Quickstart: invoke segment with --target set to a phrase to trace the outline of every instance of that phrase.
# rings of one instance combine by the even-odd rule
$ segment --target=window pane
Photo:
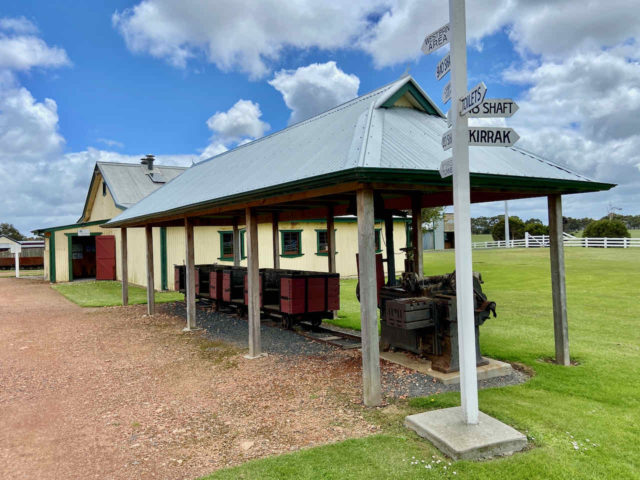
[[[222,258],[233,258],[233,232],[227,233],[222,233]]]
[[[318,234],[318,253],[328,253],[328,248],[327,231],[325,230],[326,231],[321,231],[317,232]]]
[[[287,255],[300,254],[300,232],[283,232],[283,254]]]

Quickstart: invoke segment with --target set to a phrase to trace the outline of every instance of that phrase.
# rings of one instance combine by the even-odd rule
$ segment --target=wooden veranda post
[[[147,309],[148,315],[154,315],[155,311],[154,286],[154,269],[153,246],[153,234],[151,225],[145,225],[146,249],[147,273]]]
[[[385,239],[386,243],[387,265],[387,275],[388,279],[387,284],[391,286],[395,285],[396,280],[394,239],[394,232],[393,215],[389,213],[385,217]]]
[[[279,230],[279,216],[277,212],[272,213],[272,231],[273,253],[273,261],[274,269],[279,269],[280,265]]]
[[[187,322],[184,332],[196,328],[196,308],[195,285],[196,280],[195,275],[194,234],[194,228],[192,220],[185,218],[185,245],[186,249],[185,254],[186,271],[185,280],[186,284],[185,295]]]
[[[333,206],[328,207],[327,224],[327,233],[328,265],[328,273],[337,273],[335,256],[336,252],[335,243],[335,230],[334,211]]]
[[[548,195],[548,201],[549,231],[550,247],[551,275],[554,324],[555,350],[556,363],[569,367],[570,361],[568,331],[568,322],[566,297],[565,274],[563,239],[562,208],[561,195]]]
[[[376,278],[375,245],[374,210],[373,191],[369,189],[357,191],[358,254],[359,265],[360,304],[361,318],[363,377],[363,390],[364,404],[370,407],[380,405],[382,401],[380,372],[379,347],[379,340],[377,320],[377,297]]]
[[[248,280],[247,284],[248,292],[248,309],[249,331],[249,353],[248,358],[255,358],[261,356],[262,352],[261,347],[260,316],[260,290],[258,244],[258,234],[257,217],[254,210],[247,207],[246,212],[247,244],[247,270]]]
[[[128,271],[127,232],[127,228],[121,228],[121,257],[122,299],[122,305],[127,307],[128,303]]]
[[[421,199],[421,195],[413,195],[411,199],[412,211],[412,245],[414,249],[414,271],[419,277],[423,277],[423,253],[422,230],[422,218]]]
[[[233,221],[233,240],[232,238],[233,244],[233,258],[234,266],[240,266],[241,258],[240,236],[239,232],[238,223],[238,218],[234,216]]]

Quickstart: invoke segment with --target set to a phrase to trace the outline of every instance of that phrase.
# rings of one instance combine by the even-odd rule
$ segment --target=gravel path
[[[327,344],[313,341],[294,332],[272,325],[263,320],[261,327],[261,336],[263,349],[273,355],[290,356],[315,356],[322,355],[360,357],[359,352],[345,351]],[[426,374],[417,372],[382,360],[382,372],[383,394],[388,397],[399,398],[418,397],[459,390],[459,384],[445,385]],[[197,324],[205,329],[211,338],[233,343],[243,348],[248,346],[248,321],[231,314],[197,309]],[[524,373],[514,370],[510,375],[479,381],[478,388],[493,388],[522,383],[529,378]],[[184,303],[177,303],[171,306],[171,312],[185,319]]]

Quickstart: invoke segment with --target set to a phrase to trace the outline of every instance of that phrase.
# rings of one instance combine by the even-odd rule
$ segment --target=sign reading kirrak
[[[449,43],[449,36],[450,26],[451,25],[447,24],[427,36],[426,37],[422,45],[422,52],[425,54],[429,54],[434,51]]]
[[[443,90],[442,97],[442,102],[446,104],[451,98],[451,82],[448,82],[445,86]]]
[[[451,64],[450,58],[450,54],[448,54],[437,64],[436,71],[436,79],[439,80],[443,78],[450,70]]]
[[[439,167],[439,172],[441,176],[441,178],[445,178],[453,175],[453,159],[454,158],[450,157],[441,162],[440,169]]]
[[[460,98],[460,115],[464,115],[474,108],[482,103],[485,97],[487,89],[485,83],[481,82],[468,92],[464,97]]]
[[[520,137],[513,129],[500,127],[483,127],[479,128],[473,127],[469,127],[469,145],[482,146],[511,146],[517,142]]]
[[[443,150],[447,150],[451,148],[452,148],[453,140],[453,131],[450,129],[443,134],[442,139],[442,146]]]
[[[485,99],[482,103],[468,112],[468,117],[479,118],[491,118],[498,117],[505,118],[510,117],[520,109],[517,104],[511,99]]]

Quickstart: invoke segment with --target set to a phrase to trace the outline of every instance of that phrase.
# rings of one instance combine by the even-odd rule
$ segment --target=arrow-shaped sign
[[[512,128],[496,127],[483,127],[479,128],[473,127],[469,129],[469,145],[482,146],[511,146],[517,142],[520,137]]]
[[[448,127],[451,127],[453,124],[452,113],[453,109],[450,108],[448,112],[447,113],[447,121]]]
[[[442,97],[442,102],[446,104],[451,98],[451,88],[452,90],[451,82],[448,82],[445,86],[443,90]]]
[[[460,98],[460,115],[463,116],[472,109],[481,104],[485,97],[487,89],[485,83],[481,82],[468,92],[465,96]]]
[[[479,105],[478,105],[469,111],[467,115],[468,117],[479,118],[505,117],[510,117],[519,110],[519,106],[511,99],[486,99]]]
[[[442,139],[442,147],[445,151],[451,148],[452,148],[453,140],[453,133],[452,129],[449,129],[443,134]]]
[[[441,162],[441,164],[439,170],[442,179],[453,175],[453,159],[454,158],[450,157]]]
[[[450,70],[451,64],[450,58],[450,54],[448,54],[437,64],[436,71],[436,79],[439,80],[445,76]]]
[[[450,25],[446,24],[441,28],[426,36],[422,46],[422,50],[424,54],[429,54],[434,51],[449,43],[449,39]]]

